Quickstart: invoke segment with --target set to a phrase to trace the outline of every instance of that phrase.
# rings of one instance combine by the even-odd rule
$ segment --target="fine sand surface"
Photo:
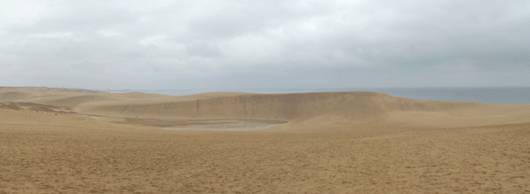
[[[466,102],[425,101],[399,98],[379,93],[365,92],[282,94],[210,93],[179,97],[154,94],[136,93],[115,94],[44,88],[0,88],[0,193],[530,193],[530,105],[496,105]]]

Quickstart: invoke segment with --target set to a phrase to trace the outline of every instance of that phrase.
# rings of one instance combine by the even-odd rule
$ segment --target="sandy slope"
[[[372,92],[281,94],[213,93],[179,97],[139,93],[113,94],[42,88],[0,88],[0,193],[197,193],[396,193],[530,193],[530,105],[492,105],[476,103],[423,101],[399,98]],[[199,128],[217,123],[250,121],[269,123],[279,121],[289,121],[263,130],[232,132],[228,131],[164,130],[160,126],[183,124],[201,124]],[[101,118],[94,119],[82,115],[95,115]]]

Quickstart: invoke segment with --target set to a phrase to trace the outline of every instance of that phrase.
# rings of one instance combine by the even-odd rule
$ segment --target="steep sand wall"
[[[86,111],[97,114],[129,116],[162,117],[219,118],[279,119],[284,120],[296,120],[309,118],[325,114],[345,115],[352,119],[369,116],[374,117],[383,117],[389,111],[404,110],[427,111],[452,110],[478,105],[479,103],[423,101],[399,98],[379,93],[371,92],[341,92],[339,93],[307,93],[285,94],[251,94],[223,97],[215,97],[203,99],[159,103],[146,101],[142,102],[100,105],[87,108]]]

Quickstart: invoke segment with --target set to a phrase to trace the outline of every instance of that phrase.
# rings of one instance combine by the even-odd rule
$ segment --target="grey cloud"
[[[189,44],[186,46],[186,50],[188,54],[193,56],[210,57],[215,57],[220,55],[221,53],[220,49],[215,45],[210,45],[206,43],[202,42],[199,43]]]
[[[529,2],[523,1],[412,1],[401,2],[380,0],[375,1],[160,1],[154,3],[150,1],[40,1],[39,16],[7,15],[14,19],[0,19],[0,73],[3,77],[0,84],[16,85],[47,84],[51,87],[81,86],[95,88],[105,88],[104,84],[132,89],[152,88],[149,84],[166,89],[185,87],[213,88],[246,87],[333,87],[442,86],[516,85],[530,80],[523,75],[530,72],[530,40],[527,36],[530,24]],[[492,77],[504,81],[488,82]],[[17,9],[24,6],[6,5]],[[11,76],[7,82],[4,76]]]

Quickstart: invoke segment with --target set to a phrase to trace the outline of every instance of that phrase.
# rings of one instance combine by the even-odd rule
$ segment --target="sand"
[[[466,102],[424,101],[400,98],[372,92],[281,94],[212,93],[179,97],[139,93],[115,94],[44,88],[0,88],[0,193],[530,193],[530,105],[496,105]]]

